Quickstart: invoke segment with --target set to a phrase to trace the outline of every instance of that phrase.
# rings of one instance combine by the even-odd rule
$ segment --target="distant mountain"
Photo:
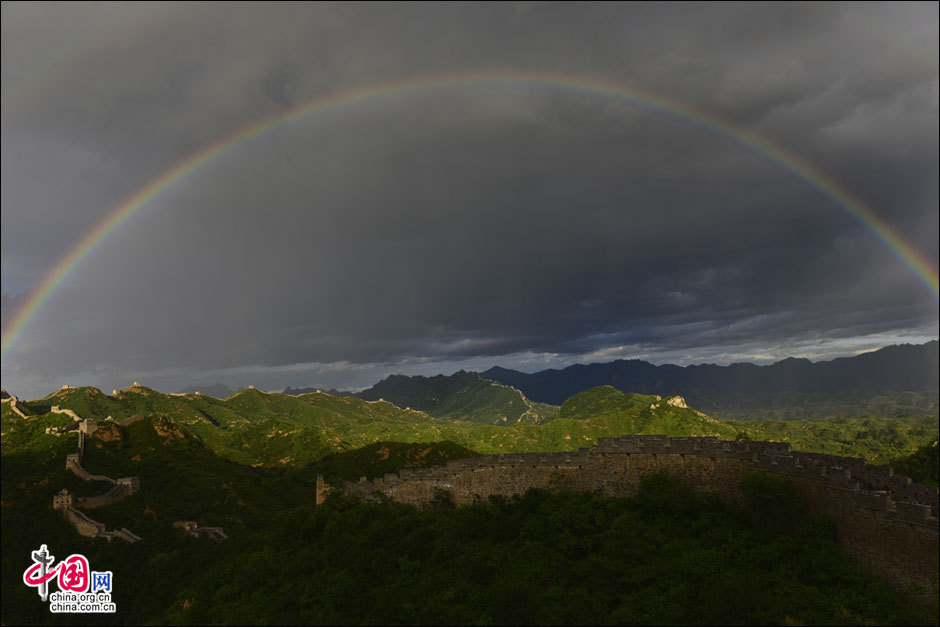
[[[331,388],[328,390],[323,390],[319,388],[310,387],[306,388],[292,388],[289,386],[284,389],[283,394],[290,395],[297,395],[315,393],[321,392],[336,397],[344,397],[353,396],[355,392],[347,391],[342,391]]]
[[[506,385],[482,378],[479,374],[462,370],[449,376],[439,375],[432,377],[396,375],[390,376],[368,389],[354,395],[359,398],[372,401],[383,399],[401,407],[409,407],[439,418],[459,419],[479,423],[501,425],[521,423],[542,424],[554,418],[558,411],[557,407],[541,403],[534,403],[518,390]]]
[[[235,392],[222,383],[216,383],[214,384],[190,386],[179,391],[179,393],[188,394],[192,394],[198,392],[202,395],[210,396],[215,398],[224,399]]]
[[[546,370],[532,374],[496,367],[481,373],[482,377],[515,387],[535,401],[558,404],[575,394],[595,386],[608,385],[625,392],[664,395],[682,395],[693,405],[710,414],[722,418],[825,418],[858,416],[867,414],[890,415],[938,411],[938,341],[931,341],[921,345],[895,345],[853,357],[814,363],[806,359],[789,358],[768,366],[740,363],[724,366],[709,364],[683,367],[669,364],[658,366],[639,360],[619,360],[608,363],[576,365],[560,370]]]

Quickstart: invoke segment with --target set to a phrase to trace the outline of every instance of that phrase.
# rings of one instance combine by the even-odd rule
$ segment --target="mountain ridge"
[[[656,365],[638,359],[588,364],[575,364],[562,369],[548,369],[529,374],[497,366],[482,372],[481,376],[518,388],[532,400],[556,404],[581,391],[600,385],[610,385],[624,392],[684,396],[696,407],[722,418],[741,418],[740,412],[765,407],[791,407],[792,416],[760,415],[769,418],[818,418],[811,405],[815,403],[837,404],[832,417],[849,417],[853,403],[858,406],[856,415],[880,412],[872,410],[894,404],[902,408],[898,413],[937,412],[938,366],[938,342],[933,340],[921,345],[893,345],[852,357],[842,357],[827,361],[813,362],[804,358],[789,357],[767,366],[743,363],[720,366],[709,364],[682,366],[672,364]],[[922,398],[902,396],[920,392]]]
[[[353,395],[364,400],[387,400],[400,407],[409,407],[420,410],[439,418],[461,419],[476,423],[502,425],[522,423],[531,424],[543,424],[553,419],[559,408],[546,404],[532,402],[517,388],[484,378],[477,373],[461,370],[451,375],[438,375],[431,377],[392,374],[373,386]]]

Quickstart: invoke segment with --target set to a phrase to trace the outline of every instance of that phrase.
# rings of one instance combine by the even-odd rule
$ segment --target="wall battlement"
[[[553,470],[602,466],[604,457],[612,454],[631,455],[673,455],[731,459],[747,462],[751,469],[818,480],[837,488],[857,493],[866,507],[883,511],[889,517],[897,512],[897,503],[904,503],[902,510],[910,511],[913,504],[926,513],[925,521],[937,527],[938,509],[938,491],[936,487],[914,484],[909,478],[896,475],[890,467],[872,465],[861,459],[791,451],[789,443],[721,441],[714,437],[694,438],[670,438],[663,436],[625,436],[618,438],[600,438],[596,447],[567,452],[490,455],[467,459],[449,460],[446,465],[419,469],[403,469],[372,481],[345,482],[341,490],[368,498],[376,491],[385,492],[393,485],[411,481],[444,481],[458,474],[498,468],[549,468]]]
[[[75,507],[93,508],[112,504],[138,491],[140,487],[139,477],[124,477],[116,480],[103,475],[94,475],[85,470],[81,463],[83,458],[85,439],[98,428],[94,420],[89,419],[74,423],[78,425],[79,440],[77,451],[66,455],[66,468],[82,479],[88,481],[98,480],[112,483],[113,487],[104,494],[91,497],[76,497],[68,490],[63,488],[53,499],[53,508],[61,511],[81,535],[89,537],[105,537],[109,542],[115,537],[133,543],[142,539],[126,528],[107,531],[102,523],[93,520]]]
[[[378,493],[395,500],[420,506],[428,505],[439,488],[451,492],[458,506],[496,495],[522,494],[529,488],[546,488],[560,475],[575,489],[589,490],[616,497],[633,496],[642,477],[663,470],[688,482],[696,490],[715,492],[730,502],[741,502],[739,482],[749,472],[757,470],[792,480],[810,509],[836,519],[840,543],[859,558],[865,566],[902,588],[914,583],[935,597],[938,591],[938,488],[911,483],[911,479],[895,475],[890,467],[874,466],[861,459],[792,451],[786,442],[721,441],[713,437],[625,436],[599,439],[596,447],[567,452],[506,454],[448,461],[445,466],[402,470],[371,481],[344,482],[339,490],[368,499]],[[328,488],[318,481],[317,502],[321,504]]]
[[[195,521],[174,521],[173,527],[183,529],[194,537],[198,538],[203,534],[216,541],[227,540],[227,536],[224,532],[223,528],[219,527],[209,527],[201,526]]]
[[[109,490],[103,494],[90,497],[79,497],[75,498],[75,506],[89,509],[112,504],[132,494],[135,490],[125,483],[120,483],[121,479],[119,482]]]
[[[66,469],[70,470],[77,476],[86,481],[104,481],[113,484],[118,483],[113,479],[103,475],[95,475],[88,472],[81,464],[81,459],[79,453],[71,453],[67,455],[66,464]]]
[[[82,499],[77,499],[66,489],[62,489],[54,498],[54,509],[61,510],[68,521],[75,527],[79,534],[88,537],[103,537],[109,541],[115,537],[133,543],[142,539],[138,536],[125,528],[108,532],[103,524],[92,519],[82,512],[75,509],[74,504]]]
[[[28,420],[29,418],[24,412],[20,410],[17,404],[18,403],[18,399],[15,395],[1,400],[2,402],[11,404],[10,405],[11,410],[22,418]]]

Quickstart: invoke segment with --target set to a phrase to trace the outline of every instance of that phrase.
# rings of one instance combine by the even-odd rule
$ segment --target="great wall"
[[[124,477],[116,480],[103,475],[95,475],[87,472],[82,465],[88,437],[97,430],[97,422],[91,419],[82,419],[70,410],[61,410],[55,405],[50,412],[70,415],[78,426],[77,428],[56,430],[55,434],[78,430],[78,439],[77,452],[68,454],[66,458],[66,468],[85,481],[101,481],[111,483],[113,487],[103,494],[89,497],[75,497],[66,487],[53,497],[53,509],[62,511],[68,521],[72,523],[80,535],[91,537],[103,537],[110,541],[114,537],[133,543],[142,539],[126,528],[111,531],[107,531],[104,524],[95,521],[76,508],[93,508],[112,504],[139,490],[140,482],[138,477]]]
[[[739,481],[754,470],[791,480],[811,511],[829,516],[837,523],[837,540],[867,568],[898,588],[911,590],[928,600],[938,598],[939,553],[938,488],[913,483],[909,478],[894,474],[892,467],[871,465],[862,459],[793,451],[786,442],[721,441],[714,437],[623,436],[614,438],[599,438],[596,446],[568,452],[506,454],[448,461],[445,466],[401,470],[370,481],[365,478],[333,487],[317,476],[315,503],[320,506],[333,489],[365,499],[384,497],[423,508],[444,490],[451,495],[456,505],[469,504],[493,495],[518,495],[531,488],[549,488],[561,477],[571,489],[586,490],[613,497],[632,497],[644,476],[664,470],[701,492],[712,492],[735,504],[743,500]],[[94,420],[83,420],[70,410],[56,412],[70,415],[76,421],[64,428],[50,428],[47,433],[79,432],[78,452],[67,456],[66,467],[85,480],[106,480],[115,486],[103,495],[75,499],[65,488],[54,497],[53,508],[62,510],[81,535],[137,541],[141,539],[127,529],[109,531],[74,507],[97,507],[115,502],[139,489],[138,477],[115,479],[89,473],[81,466],[86,439],[97,427]],[[219,541],[227,537],[221,528],[200,526],[194,521],[177,521],[172,524],[198,538],[202,533]],[[16,397],[3,398],[19,416],[32,420],[16,408]],[[115,425],[126,425],[143,418],[138,415]]]
[[[929,599],[938,595],[938,489],[912,483],[910,479],[896,475],[890,467],[871,465],[861,459],[792,451],[786,442],[721,441],[713,437],[670,438],[663,436],[626,436],[600,439],[595,447],[571,452],[494,455],[448,461],[446,466],[402,470],[371,481],[345,482],[335,489],[366,499],[382,496],[421,507],[431,502],[440,489],[450,492],[457,506],[495,495],[518,495],[531,488],[545,488],[562,476],[573,489],[594,491],[612,497],[632,497],[643,476],[664,470],[702,492],[713,492],[736,504],[744,499],[738,484],[747,473],[758,470],[791,480],[811,511],[832,517],[837,525],[839,542],[869,570],[883,576],[891,584],[903,589],[913,586]],[[318,476],[316,502],[321,505],[331,487]]]
[[[174,521],[173,527],[182,529],[194,537],[198,538],[203,534],[212,539],[218,541],[227,539],[227,536],[224,532],[223,528],[219,527],[211,527],[199,526],[196,521]]]
[[[28,420],[30,418],[20,410],[17,404],[19,399],[15,396],[9,396],[1,399],[0,402],[9,404],[12,411],[16,414],[23,418]]]
[[[72,410],[51,406],[49,413],[68,415],[74,421],[65,427],[50,427],[45,430],[46,434],[58,436],[74,431],[78,433],[77,452],[66,455],[66,468],[85,481],[100,481],[110,483],[113,487],[103,494],[90,497],[76,497],[65,487],[53,497],[53,509],[62,511],[68,521],[72,523],[80,535],[91,537],[117,538],[133,543],[142,539],[126,528],[107,531],[105,525],[90,518],[75,507],[91,509],[115,503],[139,490],[140,482],[138,476],[113,479],[104,475],[91,474],[82,466],[88,437],[98,429],[98,425],[94,419],[83,419]],[[216,541],[228,539],[222,527],[200,527],[196,521],[175,521],[173,526],[184,530],[197,538],[203,534]],[[121,421],[114,421],[110,415],[105,419],[106,423],[124,427],[143,419],[143,415],[138,414]],[[23,418],[27,418],[16,406],[16,397],[3,398],[4,402],[10,401],[12,409]],[[141,388],[141,384],[135,380],[130,389]],[[70,389],[66,384],[61,390]]]

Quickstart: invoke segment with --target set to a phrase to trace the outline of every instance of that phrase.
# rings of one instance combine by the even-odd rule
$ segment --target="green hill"
[[[194,394],[165,395],[144,387],[128,388],[109,397],[94,388],[67,388],[37,401],[21,401],[18,406],[30,417],[27,421],[14,414],[8,400],[3,403],[3,453],[50,446],[55,437],[43,435],[46,427],[64,427],[73,421],[68,415],[48,413],[53,405],[102,422],[110,415],[117,423],[137,415],[165,419],[224,459],[250,465],[302,466],[339,452],[357,449],[379,442],[425,443],[447,441],[481,454],[573,450],[594,445],[598,438],[632,434],[659,434],[673,436],[715,436],[720,438],[786,441],[799,450],[863,457],[875,463],[887,463],[899,456],[909,454],[938,438],[937,416],[923,415],[888,418],[872,417],[825,421],[720,421],[686,406],[683,398],[625,394],[607,385],[582,392],[565,401],[554,419],[539,426],[523,422],[502,426],[436,417],[414,409],[402,409],[387,401],[369,401],[354,397],[335,397],[321,392],[294,396],[249,389],[238,392],[223,400]]]
[[[474,453],[445,441],[420,445],[384,442],[326,457],[318,463],[290,468],[253,468],[220,458],[182,425],[168,417],[148,417],[125,426],[107,425],[90,437],[84,465],[98,474],[141,477],[141,490],[115,504],[91,510],[92,517],[110,528],[128,527],[143,539],[134,545],[81,536],[49,505],[62,485],[87,496],[101,491],[102,486],[80,481],[64,468],[63,457],[74,449],[74,436],[45,436],[0,457],[0,489],[3,493],[0,577],[7,587],[0,611],[3,624],[84,624],[90,615],[51,615],[34,590],[19,583],[30,552],[45,543],[57,554],[82,553],[94,568],[112,571],[117,614],[92,615],[93,624],[499,624],[563,622],[573,624],[936,624],[936,610],[889,588],[836,545],[831,522],[807,515],[789,502],[761,498],[762,511],[738,510],[659,475],[647,478],[634,499],[608,499],[585,493],[554,494],[543,490],[454,509],[445,506],[423,512],[397,503],[363,503],[339,495],[314,508],[316,474],[340,477],[379,476],[391,465],[420,466]],[[171,525],[179,519],[223,528],[229,539],[221,542],[194,538]],[[774,530],[755,522],[776,508],[787,513],[788,529]],[[18,424],[4,424],[4,434],[41,425],[44,419],[18,419]]]
[[[734,439],[738,431],[733,424],[715,419],[688,407],[682,397],[676,396],[663,399],[657,396],[623,393],[611,386],[600,386],[579,393],[565,401],[559,413],[559,419],[588,420],[598,424],[615,424],[620,428],[626,429],[625,433],[646,435],[691,436],[714,436],[724,439]]]
[[[439,375],[432,377],[392,375],[370,388],[355,395],[369,401],[383,399],[402,407],[410,407],[440,418],[449,418],[502,426],[522,423],[529,424],[543,424],[553,419],[559,410],[557,406],[533,402],[515,388],[482,378],[476,372],[460,371],[449,376]]]
[[[119,584],[118,615],[101,618],[100,624],[242,622],[379,622],[395,616],[422,616],[429,622],[511,621],[520,601],[530,617],[549,622],[555,610],[538,613],[554,598],[576,599],[555,608],[561,613],[576,605],[586,622],[810,622],[935,622],[935,615],[889,591],[831,545],[832,528],[808,518],[796,526],[804,536],[771,538],[736,513],[663,484],[631,501],[540,493],[448,511],[417,513],[407,506],[362,504],[341,497],[313,514],[317,474],[334,482],[494,452],[569,450],[591,445],[600,437],[634,433],[788,440],[797,448],[889,459],[937,439],[937,416],[786,422],[779,421],[723,422],[688,408],[680,397],[661,399],[600,386],[569,398],[548,424],[487,425],[437,418],[388,403],[314,393],[295,397],[247,389],[222,399],[192,395],[168,395],[137,387],[108,396],[93,388],[65,389],[38,401],[21,402],[28,418],[13,413],[10,401],[3,402],[0,489],[3,495],[0,555],[3,582],[19,581],[28,550],[43,544],[80,553],[115,572],[116,582],[148,580],[148,587]],[[71,416],[45,411],[55,405],[99,421],[99,429],[89,438],[83,465],[96,475],[141,477],[140,491],[118,502],[89,512],[109,529],[126,527],[144,539],[136,545],[80,537],[50,506],[53,495],[65,486],[78,496],[102,494],[109,485],[80,480],[64,467],[65,456],[76,449],[75,431],[52,436],[45,430],[73,424]],[[32,589],[17,585],[4,594],[3,623],[39,624],[49,616]],[[191,537],[171,525],[179,519],[223,528],[229,539],[219,543]],[[554,587],[556,564],[565,564],[564,590]],[[749,590],[747,604],[729,609],[741,589]],[[440,592],[442,580],[467,601]],[[344,599],[359,599],[368,588],[368,608]]]
[[[478,456],[475,452],[446,441],[423,444],[381,442],[356,450],[331,454],[317,463],[273,468],[253,467],[222,458],[183,425],[166,416],[150,416],[124,426],[111,422],[104,423],[88,438],[83,466],[91,472],[111,477],[138,476],[142,481],[140,491],[114,504],[92,510],[91,515],[109,529],[127,527],[150,543],[170,542],[177,532],[171,527],[174,520],[196,520],[207,526],[223,526],[230,537],[272,525],[283,511],[298,506],[313,507],[316,475],[322,474],[332,481],[381,476],[397,468],[439,465],[450,459]],[[76,434],[53,436],[44,434],[44,425],[68,423],[69,418],[54,413],[44,420],[3,419],[2,491],[3,543],[18,537],[24,547],[31,542],[56,542],[61,546],[91,541],[82,538],[50,508],[53,496],[65,486],[77,496],[102,495],[111,486],[103,482],[81,480],[64,467],[66,455],[75,451]]]

